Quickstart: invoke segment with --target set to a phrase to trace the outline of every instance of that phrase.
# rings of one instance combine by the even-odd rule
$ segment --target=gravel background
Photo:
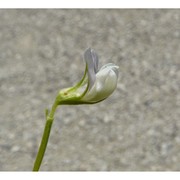
[[[48,146],[41,170],[70,171],[125,171],[180,170],[180,93],[180,10],[76,10],[4,10],[0,9],[0,125],[0,171],[31,171],[44,127],[45,121],[44,112],[45,108],[50,108],[58,91],[62,88],[71,86],[81,79],[85,65],[82,59],[83,51],[90,46],[98,52],[100,60],[100,66],[111,61],[120,66],[120,75],[117,88],[113,95],[105,101],[95,105],[63,106],[57,110]]]

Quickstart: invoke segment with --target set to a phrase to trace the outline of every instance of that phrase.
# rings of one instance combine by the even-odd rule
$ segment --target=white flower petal
[[[100,71],[104,69],[111,69],[116,73],[117,77],[119,72],[118,70],[120,68],[116,65],[112,63],[109,63],[101,67]]]
[[[97,102],[102,100],[108,97],[115,89],[117,85],[118,73],[117,74],[118,66],[117,66],[113,64],[108,64],[104,66],[100,69],[100,70],[96,75],[96,79],[94,84],[90,90],[86,93],[82,100],[87,101],[93,102]]]

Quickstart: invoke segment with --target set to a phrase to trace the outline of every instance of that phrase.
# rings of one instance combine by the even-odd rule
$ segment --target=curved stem
[[[56,99],[48,116],[48,112],[46,109],[46,122],[42,138],[40,146],[37,154],[36,159],[34,163],[33,171],[38,171],[41,165],[44,155],[47,145],[51,129],[54,118],[54,114],[58,105],[57,99]]]

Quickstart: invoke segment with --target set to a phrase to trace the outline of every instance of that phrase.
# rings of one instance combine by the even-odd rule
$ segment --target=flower
[[[59,103],[60,104],[90,104],[97,103],[105,99],[111,95],[116,88],[117,84],[118,76],[118,71],[119,67],[112,63],[107,64],[103,66],[99,71],[98,68],[98,55],[93,49],[89,48],[85,51],[84,55],[84,59],[86,63],[86,67],[84,75],[80,82],[73,87],[64,89],[60,91],[58,95]]]

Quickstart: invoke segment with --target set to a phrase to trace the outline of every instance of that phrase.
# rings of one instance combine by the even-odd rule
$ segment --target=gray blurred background
[[[180,10],[94,10],[54,10],[0,10],[0,147],[0,171],[31,171],[41,138],[45,122],[44,109],[50,108],[59,90],[73,85],[81,79],[85,66],[82,56],[84,51],[87,47],[92,47],[98,52],[100,60],[100,66],[110,62],[117,64],[120,68],[120,74],[117,89],[108,99],[98,104],[92,105],[66,106],[59,107],[56,113],[48,146],[42,165],[41,170],[46,171],[127,171],[180,170],[180,93]]]

